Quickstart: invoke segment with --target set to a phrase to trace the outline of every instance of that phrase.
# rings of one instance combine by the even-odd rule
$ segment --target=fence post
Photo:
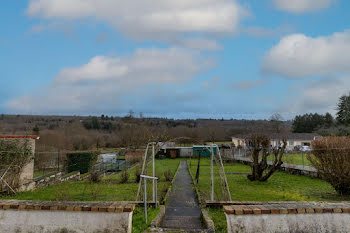
[[[157,208],[157,179],[155,179],[155,208]]]
[[[214,201],[214,181],[213,172],[214,174],[213,169],[213,164],[214,154],[213,145],[211,145],[211,201]]]
[[[145,224],[147,224],[147,197],[146,182],[146,178],[143,178],[144,182],[144,200],[145,214]]]
[[[304,153],[302,153],[302,158],[303,170],[305,166],[304,165]]]
[[[58,173],[60,170],[60,149],[58,149],[57,158],[57,163]]]

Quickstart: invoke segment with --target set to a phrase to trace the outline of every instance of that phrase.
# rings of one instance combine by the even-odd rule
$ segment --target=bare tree
[[[253,160],[251,165],[252,169],[252,173],[248,175],[248,179],[252,181],[266,181],[270,178],[272,174],[280,168],[283,163],[282,159],[284,154],[285,149],[287,144],[285,139],[281,140],[276,147],[271,147],[270,141],[269,137],[263,134],[252,134],[246,138],[246,145],[251,149]],[[268,164],[268,157],[272,154],[273,156],[273,160],[271,165]]]
[[[274,130],[278,133],[280,133],[283,129],[283,120],[284,120],[282,116],[278,113],[276,113],[272,115],[269,120],[273,123]]]

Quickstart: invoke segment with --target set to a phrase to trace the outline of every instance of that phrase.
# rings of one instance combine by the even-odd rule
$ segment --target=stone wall
[[[34,232],[39,233],[43,232],[48,233],[54,232],[85,233],[112,232],[131,233],[132,219],[132,214],[135,206],[133,205],[121,202],[49,202],[27,201],[4,200],[0,200],[0,233],[17,233],[21,232],[25,233]]]
[[[68,181],[78,181],[89,178],[89,176],[88,175],[81,179],[80,172],[73,172],[68,174],[64,174],[60,172],[59,173],[53,174],[50,175],[37,180],[34,180],[30,182],[23,184],[19,187],[18,191],[22,192],[45,187],[52,185],[57,184]]]
[[[343,233],[350,232],[350,203],[334,203],[312,202],[278,202],[270,203],[238,203],[235,205],[228,205],[223,207],[226,215],[228,230],[229,233],[310,233],[327,233],[332,232]]]

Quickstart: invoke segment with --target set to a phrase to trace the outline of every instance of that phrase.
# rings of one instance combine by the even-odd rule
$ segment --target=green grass
[[[338,195],[330,184],[322,180],[303,176],[293,175],[282,172],[277,172],[266,182],[252,182],[247,179],[247,175],[243,174],[241,175],[227,174],[227,178],[231,194],[233,200],[242,201],[345,201],[349,200],[349,196],[345,197],[342,197]],[[200,172],[200,176],[198,188],[202,200],[210,200],[210,166],[202,166]],[[250,167],[245,165],[237,164],[225,164],[225,173],[236,172],[250,172]],[[214,172],[216,172],[214,180],[215,182],[214,194],[216,200],[222,200],[223,198],[220,183],[220,177],[216,166]],[[191,174],[195,177],[196,169],[196,161],[192,160]],[[210,164],[210,159],[202,159],[200,164]]]
[[[285,154],[283,157],[283,162],[290,164],[303,165],[308,166],[312,166],[310,162],[307,158],[307,154]],[[270,155],[268,158],[269,162],[270,161],[274,160],[273,156]]]
[[[206,208],[206,209],[208,212],[210,217],[213,221],[215,226],[215,232],[218,233],[226,233],[227,231],[227,224],[226,217],[222,208],[223,207],[218,207],[216,208]]]
[[[47,171],[35,171],[33,175],[34,179],[35,178],[48,175],[50,174],[54,174],[57,172]]]
[[[0,198],[5,199],[36,200],[59,201],[135,201],[138,187],[138,183],[135,182],[136,179],[135,174],[136,167],[129,170],[129,179],[127,183],[123,184],[119,182],[121,178],[121,173],[107,176],[103,178],[101,182],[97,183],[92,183],[89,181],[67,182],[31,191],[19,193],[12,196],[0,196]],[[163,172],[170,169],[174,175],[179,164],[180,160],[165,159],[163,160],[156,160],[156,175],[161,179],[158,183],[158,200],[162,200],[164,197],[171,183],[166,181]],[[152,187],[151,182],[148,182],[147,196],[149,200],[151,199]],[[151,175],[152,166],[149,166],[148,175]]]
[[[147,224],[145,223],[145,219],[144,208],[142,207],[138,207],[134,210],[133,214],[132,225],[132,232],[135,233],[141,233],[145,231],[150,225],[151,221],[156,217],[159,212],[159,208],[150,208],[152,207],[147,208]]]

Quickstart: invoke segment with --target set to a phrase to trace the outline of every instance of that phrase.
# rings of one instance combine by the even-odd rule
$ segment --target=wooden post
[[[198,161],[197,166],[196,179],[197,185],[199,182],[199,178],[200,166],[200,162],[201,152],[202,151],[198,150]]]
[[[152,158],[153,162],[151,163],[153,163],[152,168],[153,166],[153,177],[155,177],[155,145],[153,142],[152,147]],[[156,189],[155,191],[156,187],[155,180],[153,180],[153,201],[157,200],[156,199],[155,194],[156,196]]]
[[[214,183],[213,168],[213,162],[214,156],[213,145],[211,145],[211,201],[214,201]]]

